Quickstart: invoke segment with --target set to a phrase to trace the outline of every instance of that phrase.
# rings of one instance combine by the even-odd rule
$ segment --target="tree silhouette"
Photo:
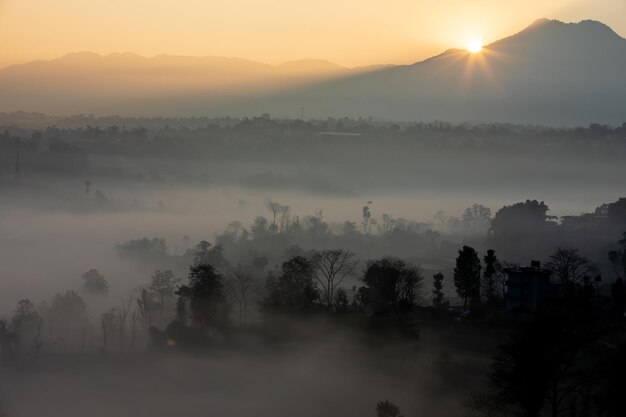
[[[295,256],[282,264],[280,276],[276,277],[270,274],[266,281],[266,289],[268,294],[263,303],[265,308],[271,310],[284,310],[298,312],[303,312],[310,311],[314,305],[315,301],[318,297],[318,293],[313,282],[315,273],[313,263],[302,256]]]
[[[118,253],[123,257],[140,261],[146,262],[161,261],[169,256],[168,249],[164,239],[160,238],[155,238],[151,239],[143,238],[126,242],[117,246]]]
[[[501,238],[514,238],[531,234],[544,232],[551,217],[547,215],[549,208],[544,202],[539,202],[535,200],[525,200],[527,201],[514,204],[510,206],[505,206],[498,211],[494,217],[491,224],[491,229],[496,237]]]
[[[228,266],[228,262],[224,256],[224,252],[222,247],[218,245],[214,245],[204,240],[195,246],[195,248],[191,251],[193,255],[193,265],[210,265],[218,270],[222,270]]]
[[[110,337],[114,334],[115,330],[116,323],[118,318],[117,312],[113,307],[109,311],[101,314],[100,322],[102,334],[102,353],[105,354],[108,352],[108,348],[110,343]]]
[[[232,278],[228,281],[228,289],[237,304],[239,312],[239,325],[243,326],[247,324],[247,318],[249,307],[250,298],[255,289],[253,276],[241,268],[231,271]]]
[[[538,417],[546,404],[550,407],[552,416],[564,415],[572,412],[588,399],[585,395],[586,389],[591,380],[587,366],[591,366],[586,359],[586,348],[593,339],[592,333],[580,326],[580,319],[571,317],[565,319],[553,316],[540,317],[521,333],[511,338],[501,346],[490,375],[490,381],[494,398],[501,408],[525,417]]]
[[[495,250],[489,249],[483,259],[485,266],[483,274],[484,292],[488,303],[493,304],[500,298],[499,287],[497,280],[498,276],[500,273],[501,266],[495,254]]]
[[[620,245],[621,249],[621,259],[624,276],[626,279],[626,232],[623,232],[623,238],[617,243]]]
[[[41,328],[43,320],[36,310],[34,305],[29,299],[24,299],[19,301],[12,319],[12,323],[15,334],[16,352],[19,356],[22,352],[26,352],[35,356],[38,354],[43,344],[41,337]]]
[[[490,227],[492,218],[490,209],[480,204],[473,204],[472,206],[465,209],[461,219],[466,233],[475,234],[484,234]]]
[[[329,310],[333,307],[335,291],[347,277],[352,276],[358,264],[354,253],[341,249],[334,249],[330,250],[322,250],[315,253],[312,260],[315,270],[315,277],[318,283],[321,298]]]
[[[621,251],[614,250],[610,250],[608,253],[608,259],[612,265],[617,278],[621,277],[620,273],[617,268],[618,263],[620,263],[622,256],[622,255]]]
[[[282,233],[285,229],[289,222],[289,206],[285,206],[271,200],[268,200],[266,204],[267,208],[271,211],[273,217],[273,221],[270,225],[269,229],[272,234]]]
[[[92,269],[82,274],[81,277],[83,280],[83,289],[84,293],[94,295],[103,295],[108,294],[108,284],[106,280],[103,275],[99,273],[97,269]]]
[[[584,278],[589,276],[593,270],[590,261],[585,257],[581,255],[578,249],[572,248],[558,248],[550,257],[547,266],[552,272],[554,277],[561,286],[564,294],[570,296],[575,295],[575,291],[583,286]]]
[[[341,313],[345,313],[348,309],[349,302],[348,295],[347,291],[343,288],[338,288],[334,300],[334,307],[336,312]]]
[[[477,253],[474,249],[468,246],[464,246],[459,250],[454,271],[454,281],[457,293],[464,301],[464,308],[467,309],[469,300],[471,306],[478,306],[480,302],[481,263]]]
[[[370,202],[369,201],[367,205],[363,206],[362,211],[362,224],[363,232],[367,234],[368,233],[370,232],[372,223],[372,216],[371,211],[369,205],[372,203]]]
[[[155,304],[153,300],[153,294],[145,288],[142,288],[139,292],[139,294],[136,301],[137,303],[139,318],[144,327],[148,328],[152,326],[152,312],[155,308]]]
[[[189,276],[189,284],[181,286],[178,290],[176,294],[188,299],[192,321],[195,326],[205,332],[207,332],[212,329],[223,329],[228,323],[228,306],[226,302],[225,294],[224,281],[222,275],[218,273],[212,265],[208,264],[198,264],[190,267]]]
[[[374,312],[407,310],[413,307],[421,293],[423,279],[419,267],[407,263],[397,258],[390,257],[386,257],[369,263],[363,279],[365,285],[361,297]]]
[[[159,319],[162,320],[166,300],[173,297],[176,286],[181,280],[175,277],[174,273],[170,270],[160,271],[156,270],[151,279],[150,290],[154,292],[159,298]]]
[[[376,411],[377,417],[404,417],[400,412],[399,407],[387,400],[383,401],[379,401],[376,406]]]
[[[76,342],[78,336],[82,349],[84,352],[87,321],[87,307],[81,296],[73,290],[69,290],[62,294],[58,294],[54,297],[50,306],[50,314],[51,324],[56,331],[58,337],[56,343],[62,347],[69,348],[77,343]]]
[[[14,346],[16,342],[17,336],[15,333],[10,330],[6,320],[0,320],[0,359],[9,359],[13,357],[14,351]]]
[[[443,305],[444,300],[443,285],[443,281],[444,277],[442,273],[440,272],[433,275],[433,282],[432,299],[433,307],[436,309],[440,309]]]

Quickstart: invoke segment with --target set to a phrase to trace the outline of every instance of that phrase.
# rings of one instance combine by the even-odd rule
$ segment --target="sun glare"
[[[481,51],[483,47],[482,41],[478,39],[472,39],[469,43],[467,49],[469,52],[473,53],[477,53]]]

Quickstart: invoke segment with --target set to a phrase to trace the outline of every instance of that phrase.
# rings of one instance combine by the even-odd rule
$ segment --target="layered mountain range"
[[[503,122],[551,125],[585,125],[592,122],[618,124],[626,121],[626,40],[602,23],[594,21],[570,23],[541,19],[515,35],[487,45],[478,53],[453,49],[431,58],[409,65],[385,65],[355,68],[346,68],[323,60],[301,60],[274,66],[242,59],[217,57],[191,57],[164,55],[149,58],[127,53],[102,56],[88,52],[71,54],[55,60],[32,62],[0,69],[0,111],[34,111],[56,114],[90,113],[155,116],[164,115],[254,116],[263,113],[284,117],[299,117],[303,106],[307,117],[323,118],[329,116],[370,117],[387,120],[423,121],[442,120],[457,122]]]

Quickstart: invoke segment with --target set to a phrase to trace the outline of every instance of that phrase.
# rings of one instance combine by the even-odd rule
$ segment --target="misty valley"
[[[4,126],[0,138],[0,260],[3,288],[0,294],[1,409],[5,416],[212,415],[230,416],[289,415],[307,416],[372,415],[516,415],[536,406],[537,412],[571,412],[620,406],[612,394],[619,386],[610,372],[622,358],[626,228],[625,169],[626,128],[593,124],[583,129],[494,124],[396,123],[359,119],[276,119],[267,114],[251,118],[208,118],[56,117],[24,112],[0,114]],[[525,392],[539,378],[547,384],[544,392]],[[520,352],[528,338],[544,341]],[[544,398],[546,391],[558,396],[559,405]]]
[[[214,1],[0,0],[0,417],[626,417],[626,23],[625,0],[392,1],[318,0]]]

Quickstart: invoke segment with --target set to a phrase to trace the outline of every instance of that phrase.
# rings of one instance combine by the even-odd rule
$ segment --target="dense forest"
[[[272,119],[269,115],[248,119],[150,119],[77,117],[56,119],[34,114],[3,114],[0,118],[4,122],[0,165],[5,183],[12,178],[18,146],[21,159],[21,174],[24,179],[44,174],[46,178],[82,176],[86,178],[172,184],[232,184],[252,189],[287,189],[334,196],[366,195],[382,189],[432,191],[447,189],[462,191],[475,187],[505,189],[514,186],[523,190],[565,188],[573,181],[592,187],[598,184],[610,189],[623,187],[623,168],[621,162],[626,152],[626,126],[615,127],[592,125],[587,128],[558,128],[489,124],[477,125],[471,124],[453,125],[443,122],[394,124],[362,119],[292,120]]]

